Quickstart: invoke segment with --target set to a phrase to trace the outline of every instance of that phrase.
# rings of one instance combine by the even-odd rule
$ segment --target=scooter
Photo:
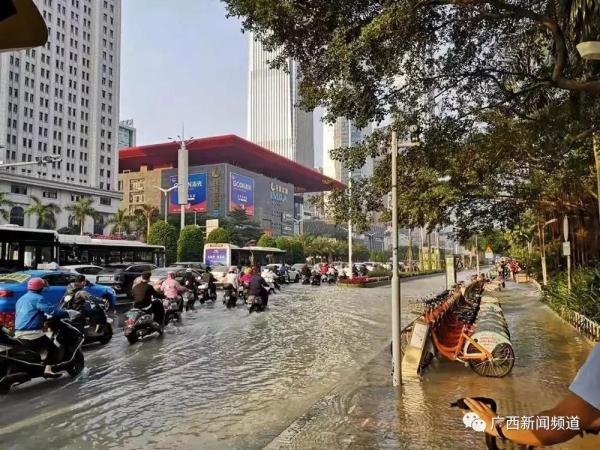
[[[28,347],[25,342],[11,337],[5,328],[0,327],[0,375],[0,394],[6,394],[14,383],[23,383],[35,378],[44,377],[45,365],[39,352]],[[77,376],[83,369],[85,365],[83,353],[81,349],[85,339],[84,335],[78,328],[71,324],[70,319],[58,319],[50,318],[47,323],[52,340],[56,345],[59,351],[58,364],[53,365],[53,371],[58,372],[66,371],[72,377]],[[72,311],[69,315],[75,319],[79,312]]]
[[[304,275],[302,275],[301,285],[310,285],[311,283],[310,276]]]
[[[321,274],[317,273],[313,273],[311,276],[310,280],[310,284],[313,286],[320,286],[322,277]]]
[[[261,300],[260,296],[250,295],[246,301],[247,306],[249,313],[249,314],[253,312],[263,312],[265,309],[266,305],[263,305],[262,298]]]
[[[140,309],[138,308],[133,308],[126,313],[126,323],[123,331],[130,344],[136,343],[139,339],[156,332],[162,335],[163,331],[161,326],[154,321],[150,305],[149,307]]]
[[[240,284],[238,290],[238,298],[240,299],[245,303],[248,297],[248,288],[241,283]]]
[[[196,299],[196,295],[191,289],[187,291],[186,291],[182,294],[183,304],[183,310],[187,311],[195,309],[194,306]]]
[[[234,289],[233,285],[228,283],[224,285],[224,293],[223,302],[226,306],[228,309],[236,306],[237,298],[237,294]]]
[[[178,296],[177,298],[167,298],[163,299],[163,304],[165,311],[164,325],[166,326],[170,321],[178,322],[181,323],[181,312],[183,308],[184,301],[182,297]]]
[[[211,294],[210,290],[209,289],[208,283],[203,283],[199,285],[198,290],[198,298],[201,304],[203,304],[207,301],[213,301],[213,303],[216,299],[216,294]]]
[[[106,304],[104,300],[93,296],[87,291],[81,290],[75,293],[67,293],[61,301],[61,308],[74,310],[80,313],[76,318],[71,321],[72,325],[79,329],[85,336],[85,344],[97,342],[103,345],[107,343],[111,340],[113,335],[112,324],[113,320],[106,315]]]
[[[337,280],[337,275],[334,273],[329,273],[327,276],[327,280],[328,284],[335,284]]]

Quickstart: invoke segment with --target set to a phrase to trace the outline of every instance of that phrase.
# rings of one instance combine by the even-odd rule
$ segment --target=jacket
[[[155,290],[153,286],[149,284],[149,282],[142,281],[132,288],[132,295],[134,302],[134,306],[138,308],[146,308],[152,304],[152,297],[160,298],[164,298],[163,294]]]
[[[261,296],[263,290],[262,287],[264,286],[268,286],[264,279],[259,275],[255,274],[251,278],[249,282],[249,295]]]
[[[16,304],[16,310],[15,331],[25,331],[42,330],[45,318],[45,314],[51,315],[56,318],[62,318],[69,317],[68,313],[58,305],[53,304],[47,300],[40,294],[29,290],[27,293],[20,297]]]
[[[177,298],[179,293],[188,290],[180,284],[176,279],[168,278],[162,283],[161,288],[165,297],[170,299]]]

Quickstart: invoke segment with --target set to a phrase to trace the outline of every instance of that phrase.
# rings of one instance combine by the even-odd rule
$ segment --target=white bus
[[[250,266],[256,266],[261,267],[268,264],[283,263],[286,251],[280,249],[268,247],[259,247],[255,246],[247,247],[239,247],[232,244],[222,243],[207,243],[204,247],[204,263],[209,266],[224,266],[228,267],[233,266],[241,267]]]

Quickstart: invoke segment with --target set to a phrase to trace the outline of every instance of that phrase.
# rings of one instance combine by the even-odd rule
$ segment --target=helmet
[[[44,289],[46,285],[45,281],[41,278],[37,277],[33,277],[28,280],[27,287],[28,290],[37,291]]]
[[[169,271],[167,275],[168,275],[168,278],[174,279],[176,275],[177,274],[173,271]]]
[[[252,269],[251,267],[247,267],[244,271],[245,274],[248,275],[252,273]]]
[[[237,272],[237,267],[233,266],[232,265],[229,269],[230,274],[231,273],[233,273]]]

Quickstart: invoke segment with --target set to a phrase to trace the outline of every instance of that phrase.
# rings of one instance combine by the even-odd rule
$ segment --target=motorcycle
[[[85,336],[85,344],[97,342],[103,345],[107,343],[111,340],[113,335],[112,324],[112,319],[108,318],[106,313],[107,303],[101,299],[93,296],[86,291],[79,291],[75,293],[67,293],[61,301],[61,308],[74,310],[80,313],[77,317],[71,321],[72,325],[79,329]]]
[[[248,297],[248,288],[241,283],[240,284],[238,290],[238,298],[240,299],[245,303]]]
[[[239,295],[235,292],[233,285],[228,283],[224,285],[224,295],[223,302],[226,306],[228,309],[236,306],[237,299],[237,295]]]
[[[250,295],[246,301],[247,306],[248,308],[249,314],[253,312],[260,312],[264,311],[266,306],[264,305],[263,304],[262,300],[259,296],[251,295]]]
[[[149,307],[140,309],[138,308],[133,308],[126,313],[126,324],[123,331],[125,336],[131,345],[136,343],[139,339],[156,332],[162,335],[163,331],[161,326],[154,321],[150,305]]]
[[[213,301],[213,303],[216,299],[216,294],[211,294],[208,284],[209,283],[203,283],[199,285],[198,290],[198,298],[201,304],[203,304],[207,301]]]
[[[189,290],[182,294],[183,302],[183,310],[187,311],[195,309],[194,306],[196,299],[196,295],[193,291]]]
[[[313,286],[320,286],[321,284],[321,278],[322,278],[321,274],[315,273],[311,274],[310,283]]]
[[[334,273],[329,273],[327,276],[327,280],[328,284],[335,284],[337,281],[337,275]]]
[[[184,301],[182,297],[178,296],[177,298],[167,298],[163,299],[163,304],[165,311],[164,325],[167,325],[171,321],[175,321],[181,323],[181,312],[183,308]]]
[[[304,275],[302,275],[301,285],[310,285],[311,283],[310,276]]]
[[[0,327],[0,368],[0,393],[6,394],[14,383],[23,383],[35,378],[44,377],[45,365],[39,352],[27,346],[26,342],[11,337],[5,328]],[[58,319],[50,318],[47,323],[48,329],[51,334],[51,339],[57,346],[59,353],[58,357],[59,363],[52,366],[55,372],[65,371],[72,377],[77,376],[83,369],[85,365],[83,353],[81,349],[85,339],[84,334],[72,324],[70,319]],[[71,317],[76,318],[78,312],[72,310]]]

